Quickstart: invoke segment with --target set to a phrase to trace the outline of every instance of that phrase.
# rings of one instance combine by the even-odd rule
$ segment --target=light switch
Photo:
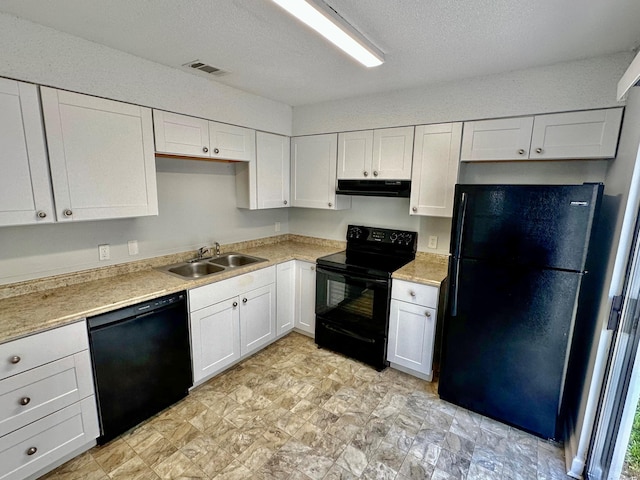
[[[139,253],[138,244],[137,240],[132,240],[128,241],[128,252],[130,256],[136,255]]]

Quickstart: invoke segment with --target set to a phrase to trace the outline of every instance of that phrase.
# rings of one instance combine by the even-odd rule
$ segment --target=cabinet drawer
[[[38,421],[30,424],[6,436],[0,437],[0,480],[17,480],[22,479],[39,471],[63,457],[86,445],[98,436],[99,432],[98,422],[94,395],[79,402],[71,405]]]
[[[93,394],[93,386],[91,369],[90,353],[86,350],[0,381],[0,437],[82,399]]]
[[[392,282],[392,298],[406,302],[425,306],[433,308],[437,308],[438,302],[438,297],[439,289],[436,287],[393,279]]]
[[[88,337],[85,321],[75,323],[9,342],[0,345],[0,379],[8,377],[76,353],[88,349]]]
[[[189,309],[191,313],[195,311],[248,291],[268,285],[276,281],[276,265],[258,270],[200,287],[189,290]]]

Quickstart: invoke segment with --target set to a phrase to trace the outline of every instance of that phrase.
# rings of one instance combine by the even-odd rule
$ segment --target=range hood
[[[401,197],[408,198],[410,194],[411,181],[407,180],[338,180],[338,185],[336,191],[337,194],[357,196]]]

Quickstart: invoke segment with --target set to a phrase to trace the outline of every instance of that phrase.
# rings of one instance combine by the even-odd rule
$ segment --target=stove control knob
[[[398,237],[397,232],[396,234],[395,232],[390,235],[390,239],[392,243],[396,243],[394,242],[396,241]]]

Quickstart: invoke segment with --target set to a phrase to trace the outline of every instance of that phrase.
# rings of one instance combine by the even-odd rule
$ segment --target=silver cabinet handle
[[[38,211],[37,213],[37,217],[40,218],[46,218],[47,215],[46,212],[42,211]]]
[[[286,201],[285,199],[283,203],[285,204],[283,205],[285,205],[289,204],[288,203],[287,199]]]
[[[366,171],[363,172],[363,173],[366,178],[368,176],[368,172]]]
[[[29,404],[31,400],[29,397],[24,397],[19,400],[20,405],[25,406]]]
[[[536,148],[536,153],[540,154],[544,151],[543,150],[542,148]]]
[[[413,206],[415,207],[412,207],[412,210],[414,213],[417,212],[417,207]]]
[[[525,150],[524,149],[520,149],[516,152],[520,155],[524,155],[525,154]]]
[[[328,204],[329,207],[332,207],[333,205],[330,201]]]
[[[66,209],[63,211],[63,215],[66,217],[69,217],[73,215],[72,210],[68,209]]]
[[[411,290],[410,292],[409,290],[409,294],[410,296],[415,298],[416,296],[416,295],[415,291]]]
[[[425,315],[428,319],[429,318],[431,317],[431,312],[427,311],[426,310]]]
[[[27,450],[26,454],[30,456],[35,454],[37,452],[37,448],[35,447],[31,447]]]
[[[214,148],[214,152],[215,154],[219,154],[219,150],[218,148]]]
[[[243,298],[242,300],[243,304],[246,304],[248,300],[247,298]]]
[[[373,171],[373,174],[376,178],[379,174],[378,171]]]
[[[12,356],[10,359],[10,363],[15,364],[19,363],[21,361],[21,357],[16,355],[17,356]]]
[[[238,306],[238,302],[236,302],[234,301],[232,305],[234,308]]]
[[[204,146],[206,147],[202,147],[204,148],[202,149],[204,153],[207,153],[209,149],[207,148],[209,147]]]

